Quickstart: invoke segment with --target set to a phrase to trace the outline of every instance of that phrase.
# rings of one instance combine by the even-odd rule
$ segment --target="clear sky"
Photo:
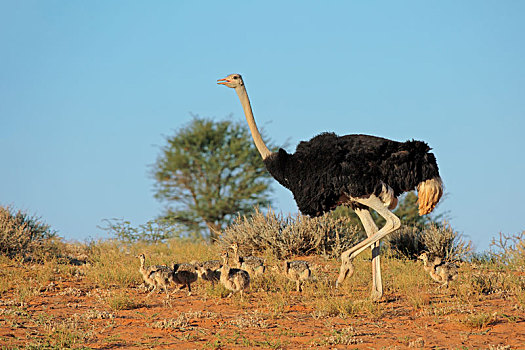
[[[478,249],[485,249],[498,232],[515,233],[525,229],[525,157],[523,153],[525,146],[525,2],[521,1],[236,1],[56,1],[0,1],[0,203],[40,216],[69,241],[106,237],[98,227],[104,218],[125,218],[137,226],[161,213],[162,205],[153,198],[153,182],[148,172],[167,136],[192,119],[191,113],[206,117],[244,119],[235,91],[215,84],[216,80],[234,72],[243,74],[258,123],[277,144],[289,143],[288,151],[293,151],[296,144],[326,130],[340,134],[365,133],[402,141],[410,139],[427,140],[436,156],[448,195],[437,211],[449,211],[452,226],[474,242]],[[290,193],[275,182],[275,210],[295,213],[297,209]]]

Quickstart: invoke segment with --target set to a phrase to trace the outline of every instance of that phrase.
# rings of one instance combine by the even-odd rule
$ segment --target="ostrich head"
[[[423,252],[418,258],[418,259],[422,260],[425,266],[434,266],[434,267],[442,264],[442,259],[438,256],[436,256],[427,252]]]
[[[272,152],[268,148],[264,142],[255,122],[255,121],[246,89],[242,78],[240,74],[231,74],[225,78],[217,80],[217,83],[235,89],[236,92],[240,100],[242,106],[256,147],[262,158],[265,159],[270,156]]]
[[[427,252],[423,252],[422,254],[418,256],[418,259],[423,261],[426,265],[427,261],[428,263],[429,257]]]
[[[142,254],[135,256],[138,258],[139,258],[141,265],[141,267],[144,267],[145,261],[145,256],[142,252]]]
[[[224,85],[231,88],[236,88],[244,85],[244,83],[240,74],[232,74],[223,79],[220,79],[217,81],[219,85],[220,84]]]
[[[226,265],[228,261],[229,255],[227,251],[223,251],[225,252],[222,252],[221,257],[222,262],[223,260],[223,265]]]

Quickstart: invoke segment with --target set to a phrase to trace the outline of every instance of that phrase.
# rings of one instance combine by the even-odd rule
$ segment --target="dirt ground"
[[[467,305],[437,308],[428,307],[433,303],[448,298],[446,291],[424,295],[426,307],[416,307],[403,295],[387,295],[368,312],[365,308],[349,316],[332,316],[321,313],[298,292],[292,292],[286,297],[251,290],[244,298],[204,297],[204,281],[196,282],[193,295],[188,296],[185,291],[174,291],[168,302],[164,293],[149,295],[138,287],[126,288],[91,285],[82,277],[60,277],[23,302],[14,302],[21,297],[10,290],[3,294],[0,301],[0,345],[2,349],[50,349],[73,348],[106,349],[243,349],[255,348],[276,349],[303,349],[307,348],[338,349],[396,349],[413,348],[436,349],[525,349],[525,315],[505,293],[493,293]],[[131,307],[118,307],[120,301],[132,300]],[[466,322],[467,314],[471,315],[470,322]],[[480,315],[478,325],[475,315]]]

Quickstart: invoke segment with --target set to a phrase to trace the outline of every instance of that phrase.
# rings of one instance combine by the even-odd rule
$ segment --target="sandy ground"
[[[525,349],[525,316],[513,298],[501,293],[482,296],[479,300],[463,305],[443,291],[423,295],[424,307],[415,307],[404,295],[387,295],[378,303],[369,303],[369,311],[366,307],[346,317],[328,315],[319,311],[299,292],[292,292],[284,298],[278,294],[272,295],[265,292],[251,291],[244,298],[204,297],[205,282],[198,281],[191,296],[184,291],[174,291],[168,302],[164,293],[147,295],[140,287],[126,288],[93,285],[80,276],[57,279],[21,304],[14,291],[7,291],[0,298],[0,345],[2,349],[52,349],[71,348],[116,349],[246,349],[252,348],[285,349],[322,348],[331,349],[396,349],[413,348],[436,349]],[[127,296],[134,302],[130,309],[118,310],[110,300],[119,300],[115,295]],[[475,319],[476,315],[489,319],[480,327],[465,320]],[[449,306],[433,307],[451,297]]]

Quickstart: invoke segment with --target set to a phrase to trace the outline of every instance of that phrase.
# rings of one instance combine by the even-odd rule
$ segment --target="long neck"
[[[235,89],[237,93],[244,111],[246,119],[248,123],[252,136],[255,145],[263,160],[267,158],[271,153],[262,139],[262,138],[256,124],[247,92],[244,86],[240,86]]]
[[[220,276],[221,281],[225,281],[228,280],[229,272],[230,274],[230,269],[231,269],[229,265],[228,265],[226,260],[223,260],[223,264],[220,270],[221,272],[221,278]]]

